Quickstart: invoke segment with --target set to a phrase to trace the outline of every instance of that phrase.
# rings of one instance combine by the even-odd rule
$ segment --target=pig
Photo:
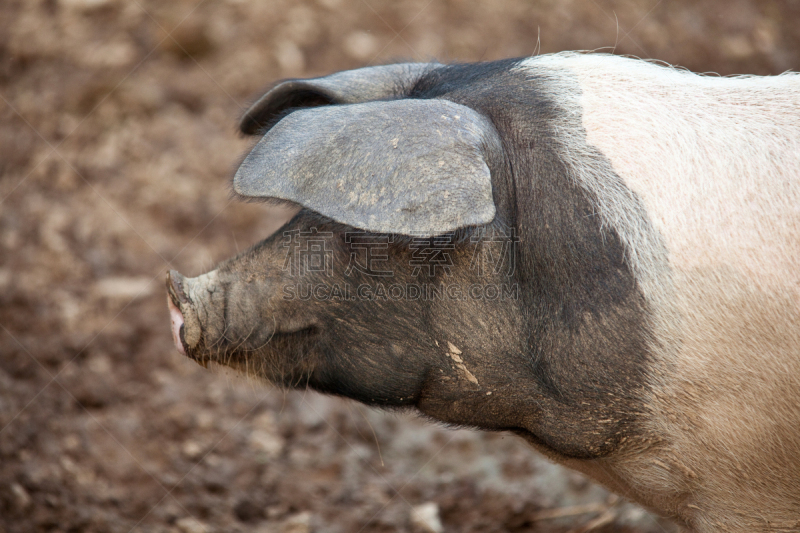
[[[282,387],[314,390],[389,409],[409,409],[450,425],[517,434],[550,459],[578,471],[692,531],[800,531],[800,75],[788,73],[771,77],[698,75],[663,64],[603,54],[563,53],[472,64],[406,63],[362,68],[315,79],[282,81],[255,102],[240,121],[241,131],[258,139],[233,178],[233,194],[247,200],[287,203],[300,210],[279,232],[194,279],[170,270],[167,281],[173,333],[178,350],[201,364],[221,364]]]

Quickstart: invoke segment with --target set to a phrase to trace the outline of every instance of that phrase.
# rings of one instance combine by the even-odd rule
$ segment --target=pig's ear
[[[403,63],[370,67],[341,72],[325,77],[313,79],[294,79],[281,82],[266,93],[249,108],[240,121],[239,127],[242,133],[250,135],[263,134],[264,130],[279,113],[290,108],[300,108],[334,104],[350,104],[404,96],[422,75],[440,65],[436,63]]]
[[[235,192],[246,197],[282,199],[297,203],[336,221],[373,232],[428,236],[449,232],[462,227],[489,223],[496,216],[488,160],[502,160],[502,147],[498,133],[488,119],[469,108],[446,100],[432,99],[407,99],[299,110],[286,116],[264,135],[237,170],[233,184]]]

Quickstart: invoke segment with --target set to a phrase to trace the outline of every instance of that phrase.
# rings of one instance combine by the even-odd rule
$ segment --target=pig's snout
[[[200,333],[200,326],[196,311],[189,295],[192,288],[191,284],[192,280],[186,278],[174,270],[170,270],[167,275],[166,283],[168,294],[168,306],[170,314],[172,335],[176,346],[179,352],[185,355],[192,353],[190,350],[198,344]]]
[[[220,341],[224,326],[221,313],[224,306],[221,301],[223,293],[218,284],[216,271],[205,274],[195,278],[187,278],[173,269],[167,273],[166,284],[168,295],[168,307],[170,315],[173,339],[179,352],[197,361],[204,366],[207,362],[206,350],[200,346],[201,337],[205,336],[206,344]]]

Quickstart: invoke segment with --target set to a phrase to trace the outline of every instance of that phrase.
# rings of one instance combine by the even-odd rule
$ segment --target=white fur
[[[550,96],[567,114],[564,124],[557,125],[561,150],[574,179],[594,196],[602,222],[615,228],[622,239],[635,274],[654,313],[653,367],[649,438],[625,456],[581,468],[641,502],[680,519],[698,531],[753,531],[766,525],[800,531],[800,75],[731,78],[700,75],[639,60],[606,55],[565,53],[528,59],[520,67],[548,80]],[[606,160],[598,160],[595,148]]]
[[[559,54],[527,60],[530,67],[567,71],[579,80],[581,94],[557,94],[565,108],[580,111],[588,142],[611,160],[614,169],[643,201],[657,230],[668,240],[671,266],[684,270],[726,262],[764,283],[777,281],[797,272],[800,246],[786,248],[786,242],[797,242],[800,217],[800,74],[788,74],[772,77],[730,77],[704,76],[643,61],[601,54]],[[615,228],[626,227],[621,212],[612,207]],[[635,257],[642,238],[627,236]]]

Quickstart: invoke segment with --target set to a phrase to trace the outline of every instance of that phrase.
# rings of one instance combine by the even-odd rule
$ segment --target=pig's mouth
[[[198,350],[193,349],[186,340],[184,313],[194,313],[191,307],[191,303],[186,295],[182,282],[183,278],[178,272],[171,270],[167,274],[166,283],[168,294],[168,306],[170,315],[173,340],[178,351],[184,355],[195,361],[202,366],[207,368],[209,360],[198,354]]]
[[[313,323],[279,323],[275,321],[267,327],[256,322],[251,330],[244,331],[243,327],[230,326],[237,319],[227,315],[231,312],[225,301],[226,289],[216,270],[194,278],[187,278],[171,269],[166,276],[167,301],[171,322],[171,331],[176,350],[206,368],[212,363],[258,377],[263,377],[274,383],[296,381],[296,376],[308,374],[308,369],[303,366],[310,361],[306,356],[300,361],[295,361],[290,354],[276,360],[275,353],[295,354],[306,353],[318,343],[319,327]]]

